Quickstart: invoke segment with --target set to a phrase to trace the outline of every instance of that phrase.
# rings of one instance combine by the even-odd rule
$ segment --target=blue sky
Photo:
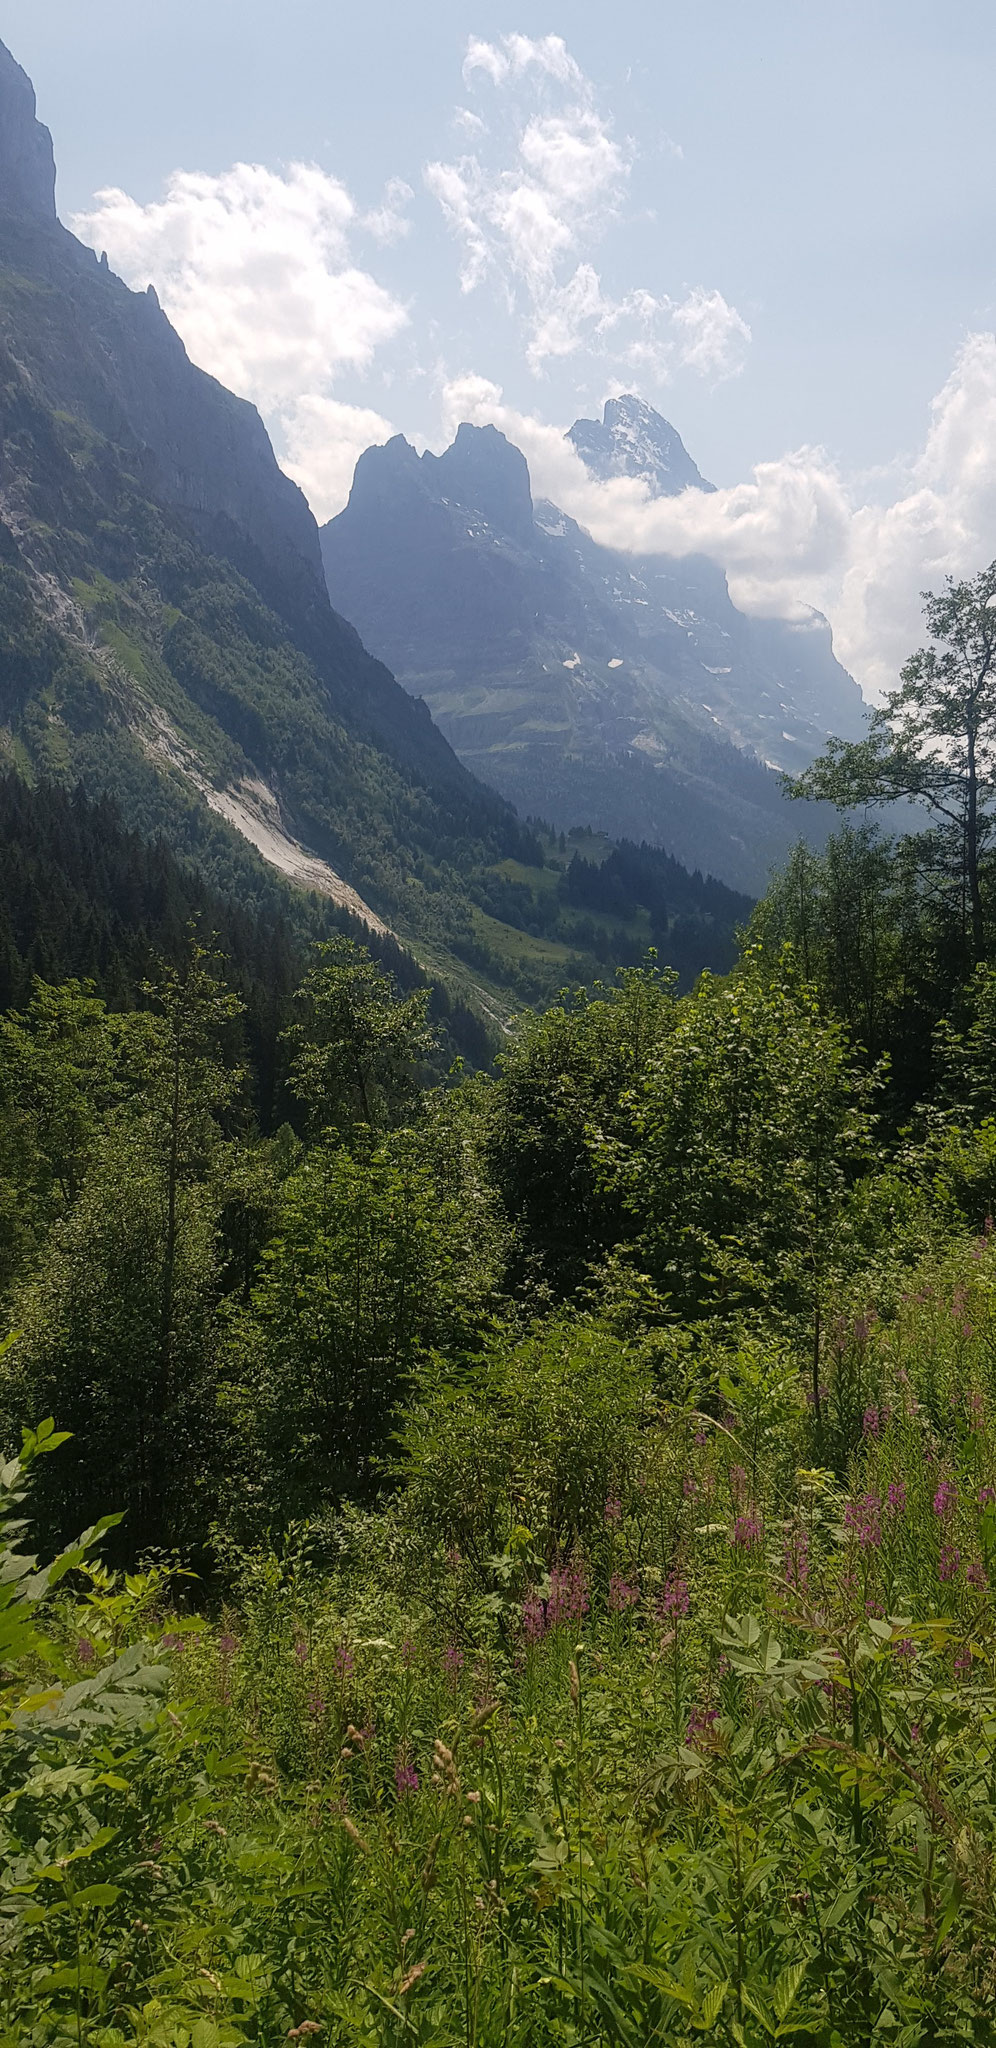
[[[707,546],[726,562],[741,599],[760,610],[821,603],[859,674],[880,682],[916,624],[916,591],[948,567],[972,568],[996,510],[996,178],[996,126],[991,119],[996,9],[980,3],[764,0],[506,6],[250,0],[6,0],[0,32],[33,78],[57,147],[60,207],[133,283],[151,277],[197,358],[255,399],[320,513],[336,509],[358,446],[392,428],[437,444],[458,414],[497,418],[525,444],[538,479],[617,545]],[[704,527],[700,507],[654,526],[633,498],[591,501],[561,468],[551,433],[624,388],[636,388],[675,422],[704,472],[724,488]]]

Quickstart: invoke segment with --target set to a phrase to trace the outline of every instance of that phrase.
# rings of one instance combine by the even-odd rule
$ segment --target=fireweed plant
[[[662,1399],[649,1349],[609,1325],[559,1318],[458,1385],[426,1373],[412,1405],[394,1498],[241,1555],[222,1612],[209,1620],[167,1566],[119,1581],[80,1548],[56,1585],[37,1576],[8,1517],[0,1613],[4,1645],[0,2042],[207,2048],[226,2043],[507,2044],[812,2041],[820,2044],[985,2042],[994,2038],[993,1843],[996,1832],[996,1249],[985,1235],[911,1271],[885,1307],[843,1305],[827,1347],[824,1419],[818,1426],[802,1377],[787,1415],[780,1349],[703,1340],[696,1370],[717,1398]],[[600,1424],[565,1447],[581,1385]],[[4,1472],[8,1497],[24,1492],[21,1466]]]

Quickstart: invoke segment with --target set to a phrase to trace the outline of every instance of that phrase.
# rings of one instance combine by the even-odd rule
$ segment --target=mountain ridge
[[[329,594],[407,687],[424,698],[462,761],[523,810],[565,825],[581,817],[614,837],[644,838],[739,887],[757,890],[801,830],[801,812],[788,804],[771,769],[802,768],[823,746],[831,720],[819,717],[826,699],[837,702],[843,730],[860,724],[860,693],[833,657],[828,628],[748,620],[733,607],[722,569],[702,556],[681,562],[609,551],[549,501],[532,501],[526,459],[497,429],[462,424],[450,449],[419,456],[401,435],[360,455],[347,508],[321,530]],[[652,410],[633,400],[641,432],[655,421],[653,446],[628,439],[622,455],[642,465],[669,460],[671,485],[677,489],[679,438]],[[599,460],[611,464],[620,429],[634,423],[624,401],[610,401]],[[793,678],[791,710],[776,681],[779,674]]]

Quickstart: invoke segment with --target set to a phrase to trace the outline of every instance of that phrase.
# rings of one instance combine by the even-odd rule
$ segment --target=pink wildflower
[[[762,1535],[761,1524],[752,1510],[737,1517],[734,1524],[732,1540],[735,1547],[745,1549],[752,1549],[760,1543]]]
[[[690,1611],[690,1599],[687,1581],[684,1577],[673,1572],[668,1579],[658,1600],[658,1613],[662,1619],[673,1617],[687,1617]]]
[[[609,1611],[613,1613],[622,1613],[636,1603],[639,1597],[638,1588],[626,1582],[619,1573],[613,1573],[610,1579],[608,1601]]]
[[[882,1539],[880,1518],[881,1502],[877,1494],[869,1490],[857,1501],[852,1500],[846,1504],[844,1518],[845,1526],[856,1534],[861,1548],[880,1548]]]

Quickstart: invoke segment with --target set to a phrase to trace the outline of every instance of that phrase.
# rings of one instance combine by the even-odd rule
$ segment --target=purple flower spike
[[[639,1591],[637,1587],[626,1582],[619,1573],[613,1573],[610,1578],[608,1601],[610,1613],[622,1613],[635,1604],[639,1597]]]
[[[658,1613],[662,1619],[673,1617],[687,1617],[690,1611],[690,1599],[687,1581],[683,1576],[673,1573],[667,1581],[658,1601]]]
[[[935,1515],[942,1520],[948,1518],[953,1511],[957,1501],[957,1487],[951,1480],[943,1479],[940,1483],[935,1494],[933,1504]]]

